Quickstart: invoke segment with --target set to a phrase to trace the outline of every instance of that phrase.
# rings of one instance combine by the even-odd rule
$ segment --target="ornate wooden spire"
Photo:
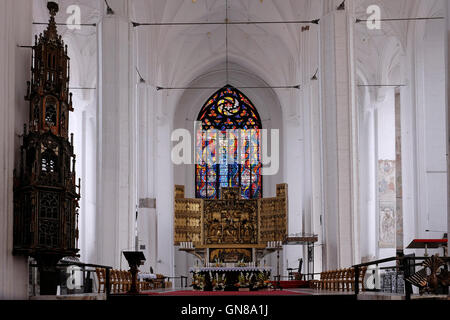
[[[73,111],[72,104],[72,94],[69,94],[69,59],[66,46],[57,32],[55,17],[59,6],[54,2],[48,2],[50,17],[47,29],[38,38],[36,35],[32,53],[31,79],[28,83],[26,98],[30,103],[28,130],[25,123],[19,170],[15,174],[14,202],[14,253],[35,257],[40,268],[41,280],[41,294],[56,294],[55,265],[64,256],[73,256],[77,255],[78,223],[78,201],[80,197],[80,185],[76,186],[75,157],[73,143],[73,134],[68,140],[69,111]]]

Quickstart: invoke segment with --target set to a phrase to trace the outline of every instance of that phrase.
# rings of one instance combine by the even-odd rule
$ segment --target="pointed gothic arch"
[[[262,125],[258,112],[251,101],[239,90],[231,86],[227,85],[216,92],[209,98],[202,108],[196,120],[202,124],[202,130],[196,133],[197,162],[195,172],[196,198],[220,199],[220,188],[225,187],[241,187],[241,194],[244,199],[262,198],[261,153],[260,132]]]

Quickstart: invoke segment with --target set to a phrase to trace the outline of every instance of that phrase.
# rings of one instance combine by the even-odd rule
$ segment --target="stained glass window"
[[[218,199],[220,195],[220,189],[224,187],[241,187],[242,198],[246,199],[261,198],[262,194],[260,131],[262,127],[259,115],[253,104],[242,92],[231,86],[226,86],[215,93],[209,98],[199,113],[197,121],[201,123],[201,130],[196,130],[196,165],[195,174],[197,198]]]

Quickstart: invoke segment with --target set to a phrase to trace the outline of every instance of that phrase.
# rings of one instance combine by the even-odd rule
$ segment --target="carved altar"
[[[288,215],[288,195],[287,184],[279,184],[276,188],[276,197],[271,198],[246,200],[241,198],[240,187],[221,188],[221,199],[186,199],[184,192],[184,186],[175,185],[174,224],[174,245],[180,246],[180,250],[193,254],[199,258],[204,266],[214,262],[227,263],[244,263],[258,265],[258,261],[266,254],[273,251],[273,244],[280,245],[287,238]]]

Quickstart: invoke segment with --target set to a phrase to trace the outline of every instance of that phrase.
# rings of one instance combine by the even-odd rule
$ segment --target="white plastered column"
[[[136,197],[135,175],[135,155],[136,123],[134,97],[131,85],[134,73],[131,67],[131,26],[128,20],[128,1],[116,0],[110,0],[109,4],[116,14],[104,16],[99,26],[99,92],[98,151],[97,192],[98,196],[97,219],[97,262],[115,267],[124,269],[129,267],[121,252],[134,249]]]
[[[15,165],[18,161],[21,140],[18,135],[23,134],[23,126],[27,119],[29,110],[28,105],[24,98],[26,91],[26,82],[30,77],[31,50],[17,47],[17,45],[30,45],[32,37],[31,33],[32,9],[32,1],[24,0],[5,0],[0,2],[0,39],[2,39],[2,45],[0,49],[0,271],[0,299],[28,299],[28,269],[27,258],[12,255],[13,243],[13,172]]]
[[[364,87],[364,93],[360,92],[359,113],[360,122],[359,125],[359,153],[360,165],[359,169],[360,175],[360,212],[363,213],[360,217],[360,252],[362,260],[373,260],[377,255],[377,242],[376,198],[377,172],[376,149],[375,107],[371,97],[371,92]],[[373,91],[372,96],[376,95]]]
[[[154,105],[151,100],[154,89],[143,83],[137,86],[138,133],[137,137],[138,147],[138,173],[137,178],[139,199],[155,199],[155,147],[156,135]],[[146,261],[144,265],[141,269],[148,273],[151,267],[155,270],[157,258],[156,254],[157,250],[156,213],[156,208],[145,204],[138,209],[139,214],[137,223],[139,244],[145,246],[144,253],[146,257]],[[156,201],[156,207],[158,207],[158,202]]]
[[[320,64],[320,30],[319,26],[311,25],[310,29],[301,31],[300,37],[302,44],[300,47],[300,54],[302,82],[305,85],[302,87],[303,111],[304,150],[303,154],[304,160],[303,201],[302,231],[306,233],[317,234],[319,239],[314,248],[314,272],[318,272],[322,271],[322,255],[323,231],[321,219],[323,205],[322,188],[322,174],[321,161],[322,157],[321,138],[320,81],[312,79]],[[308,254],[306,246],[301,246],[299,251],[303,253],[303,273],[308,272]],[[309,268],[309,272],[313,271]]]
[[[448,182],[447,193],[447,199],[450,199],[450,155],[449,157],[450,151],[450,125],[449,127],[450,119],[450,114],[449,110],[450,106],[450,56],[449,58],[450,52],[450,4],[447,0],[446,4],[447,6],[447,23],[446,42],[447,40],[446,46],[447,50],[446,55],[447,79],[446,78],[447,86],[447,106],[446,110],[447,116],[447,121],[446,125],[447,131],[447,177]],[[447,234],[450,234],[450,201],[447,201]]]
[[[324,166],[325,230],[325,266],[329,269],[341,267],[347,267],[359,261],[358,184],[357,139],[357,112],[355,104],[355,99],[353,37],[354,19],[352,15],[352,1],[346,1],[346,10],[333,11],[325,15],[321,20],[322,60],[322,90],[324,162]]]

